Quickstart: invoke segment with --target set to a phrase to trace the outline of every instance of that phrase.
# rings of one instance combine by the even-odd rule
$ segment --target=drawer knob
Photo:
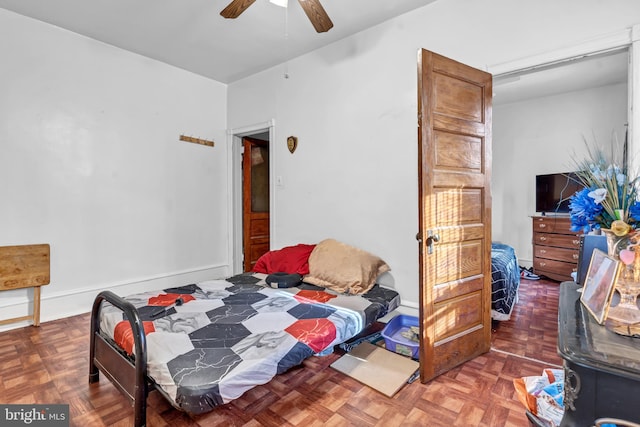
[[[574,240],[571,242],[575,245],[579,245],[580,241],[578,240]]]
[[[541,236],[539,239],[539,240],[544,242],[545,241],[548,239],[544,236]]]
[[[540,265],[541,266],[543,267],[547,265],[546,264],[545,262],[541,262]]]
[[[546,224],[539,224],[539,228],[545,228],[546,226]]]
[[[573,259],[577,260],[579,257],[579,255],[577,254],[573,254]]]
[[[543,249],[541,250],[540,251],[541,254],[546,254],[546,250]]]

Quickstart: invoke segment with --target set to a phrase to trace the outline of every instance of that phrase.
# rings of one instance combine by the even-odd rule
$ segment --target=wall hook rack
[[[184,135],[180,135],[179,140],[198,144],[213,147],[214,145],[214,141],[205,139],[197,138]]]

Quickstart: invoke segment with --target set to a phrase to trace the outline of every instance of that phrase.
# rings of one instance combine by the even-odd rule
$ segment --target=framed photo
[[[582,303],[599,324],[603,323],[606,317],[619,271],[619,262],[602,251],[598,249],[594,249],[580,299]]]

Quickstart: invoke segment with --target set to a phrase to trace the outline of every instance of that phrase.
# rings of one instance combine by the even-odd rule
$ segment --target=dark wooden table
[[[565,379],[564,404],[566,409],[560,426],[592,426],[598,418],[610,417],[640,423],[640,339],[616,334],[604,325],[599,325],[580,302],[579,286],[572,282],[562,282],[560,291],[558,321],[558,353],[563,359]],[[535,425],[546,425],[528,413],[529,420]]]

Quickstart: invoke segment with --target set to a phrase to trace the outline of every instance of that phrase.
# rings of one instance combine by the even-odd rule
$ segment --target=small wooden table
[[[0,291],[11,290],[34,287],[33,304],[33,313],[30,315],[0,320],[0,325],[27,320],[32,320],[34,326],[39,326],[40,322],[40,312],[41,286],[49,284],[50,280],[50,248],[49,244],[38,244],[34,245],[6,246],[0,248]]]

